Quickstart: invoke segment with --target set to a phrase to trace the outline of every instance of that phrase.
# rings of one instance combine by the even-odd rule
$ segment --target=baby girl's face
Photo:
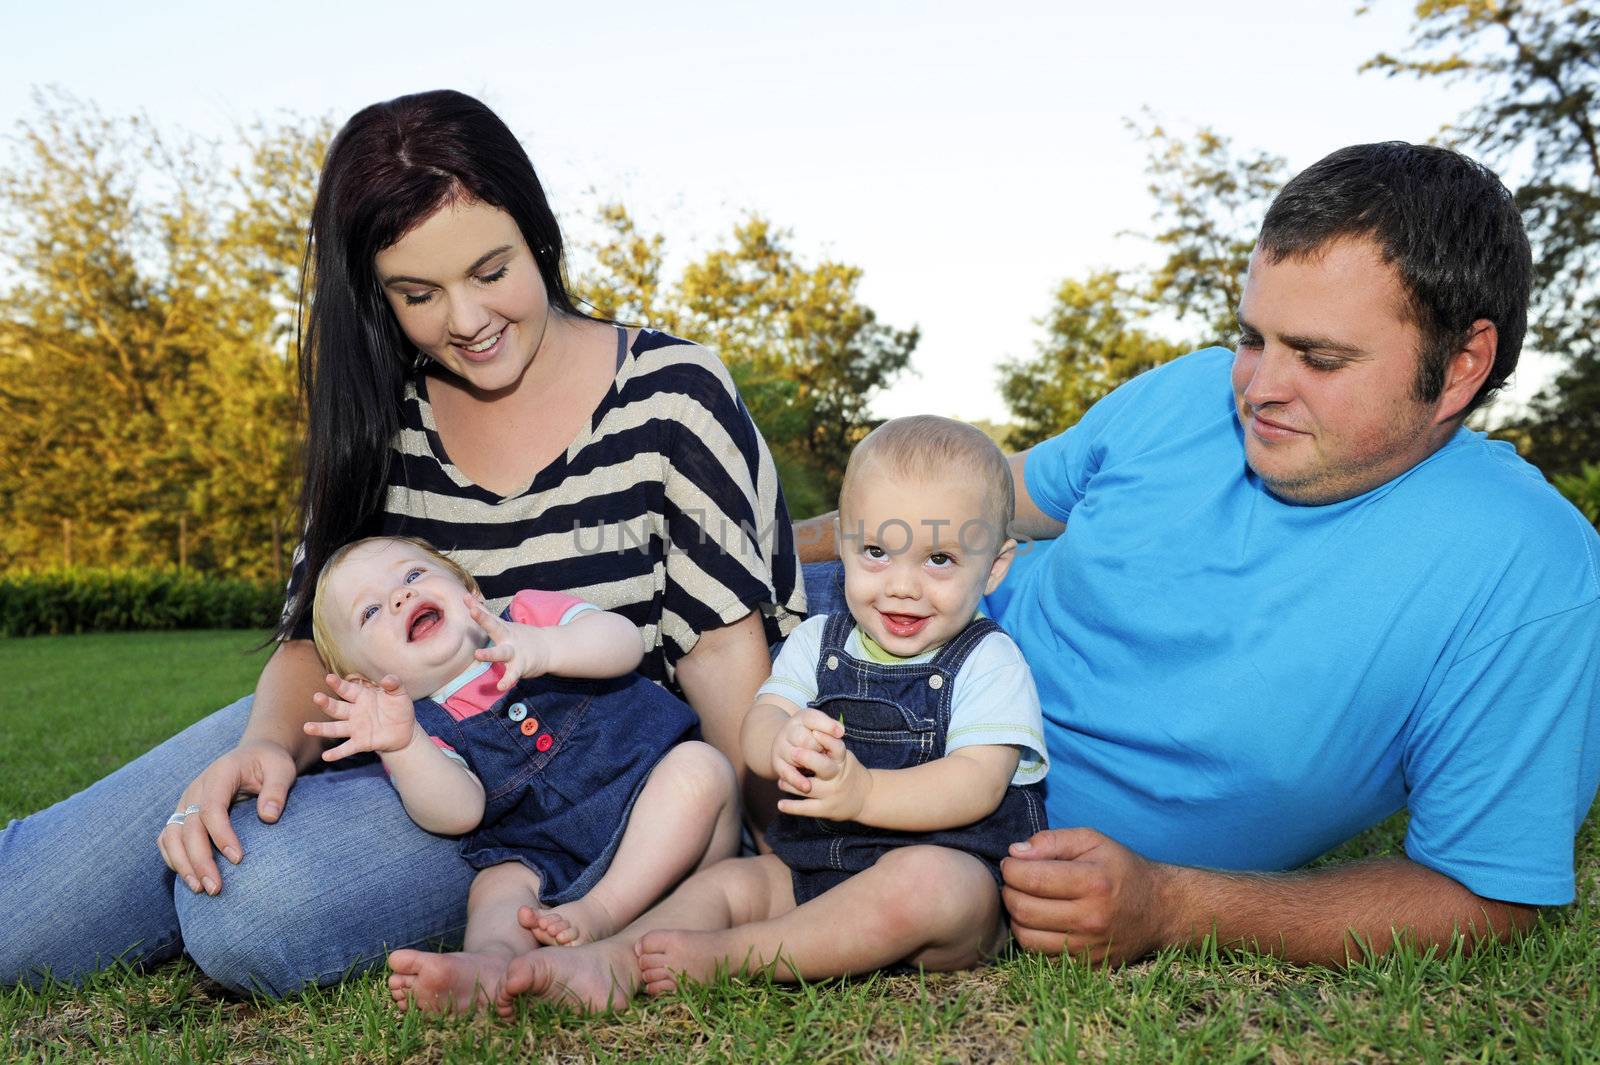
[[[473,663],[473,652],[488,643],[487,633],[470,617],[465,601],[468,591],[458,578],[424,551],[403,542],[381,541],[355,548],[338,563],[325,588],[335,607],[331,634],[353,669],[375,682],[392,673],[414,700],[431,694]]]

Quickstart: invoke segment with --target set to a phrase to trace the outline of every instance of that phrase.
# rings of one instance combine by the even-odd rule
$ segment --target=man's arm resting
[[[1398,941],[1446,947],[1456,931],[1464,935],[1468,948],[1484,938],[1504,939],[1533,925],[1538,907],[1481,898],[1447,876],[1403,858],[1382,859],[1301,872],[1274,874],[1226,873],[1150,862],[1092,829],[1064,829],[1039,833],[1003,862],[1004,896],[1018,944],[1045,953],[1066,952],[1098,962],[1127,962],[1167,946],[1193,947],[1213,933],[1218,945],[1248,949],[1303,964],[1343,965],[1369,950],[1382,955]]]

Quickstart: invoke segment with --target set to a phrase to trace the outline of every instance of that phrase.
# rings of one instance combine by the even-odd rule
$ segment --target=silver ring
[[[186,815],[182,813],[175,813],[170,815],[166,822],[167,826],[175,825],[182,826],[185,822]]]
[[[191,804],[183,811],[183,815],[186,817],[200,812],[201,808],[199,804]]]

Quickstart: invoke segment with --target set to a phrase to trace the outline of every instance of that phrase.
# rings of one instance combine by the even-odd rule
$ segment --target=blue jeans
[[[313,772],[297,779],[277,825],[260,823],[253,799],[233,806],[232,821],[245,853],[238,867],[218,858],[223,887],[219,896],[195,895],[165,868],[155,840],[182,790],[206,764],[238,743],[252,702],[249,696],[204,719],[80,793],[0,831],[0,909],[6,929],[0,939],[0,985],[35,981],[43,970],[73,982],[119,958],[130,963],[158,962],[186,950],[208,976],[232,990],[280,996],[381,964],[387,949],[437,940],[460,942],[473,869],[460,857],[458,841],[428,834],[411,823],[379,763]]]
[[[218,858],[223,890],[215,897],[192,893],[165,868],[155,840],[184,787],[212,760],[237,745],[252,703],[249,696],[207,717],[82,792],[0,830],[0,986],[34,981],[46,970],[60,980],[75,981],[113,962],[155,963],[186,951],[207,976],[232,990],[281,996],[381,965],[388,950],[434,942],[458,944],[465,926],[467,893],[475,872],[460,854],[459,841],[426,833],[410,820],[378,763],[308,772],[297,779],[277,825],[260,823],[252,799],[233,806],[232,821],[245,853],[238,867]],[[813,610],[842,609],[842,568],[836,563],[804,567]]]

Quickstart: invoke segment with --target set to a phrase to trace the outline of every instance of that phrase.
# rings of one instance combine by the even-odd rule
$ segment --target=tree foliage
[[[145,118],[113,118],[68,96],[39,97],[36,116],[18,123],[16,152],[0,172],[0,277],[7,278],[0,342],[0,547],[8,564],[160,565],[183,559],[193,566],[257,578],[277,575],[271,526],[290,527],[296,406],[291,358],[292,308],[314,175],[326,129],[291,125],[250,131],[248,161],[230,171],[221,165],[216,144],[168,141]]]
[[[1228,138],[1207,127],[1182,137],[1147,115],[1128,125],[1148,147],[1147,171],[1156,232],[1144,235],[1165,256],[1150,272],[1097,271],[1061,282],[1049,311],[1039,322],[1046,334],[1031,357],[1008,359],[1000,365],[1000,389],[1016,424],[1008,443],[1015,448],[1027,448],[1072,426],[1094,402],[1134,376],[1200,346],[1223,342],[1231,335],[1251,249],[1265,208],[1285,179],[1284,160],[1266,153],[1238,153]],[[1192,332],[1188,339],[1174,341],[1135,323],[1166,320]]]
[[[1058,288],[1051,310],[1040,322],[1047,334],[1032,358],[1006,360],[1001,367],[1001,391],[1015,422],[1008,444],[1015,449],[1024,449],[1060,433],[1077,422],[1093,403],[1127,380],[1182,353],[1185,348],[1132,325],[1146,310],[1140,292],[1126,285],[1121,275],[1113,271],[1098,271],[1083,279],[1066,279]]]
[[[1205,126],[1184,137],[1174,133],[1146,113],[1146,126],[1130,121],[1129,127],[1148,145],[1147,173],[1158,231],[1148,237],[1166,256],[1144,282],[1142,297],[1154,309],[1169,311],[1183,323],[1200,330],[1191,347],[1224,342],[1236,332],[1236,312],[1242,298],[1249,257],[1268,205],[1287,179],[1285,159],[1265,152],[1241,153],[1234,148],[1231,139]]]
[[[685,266],[675,279],[663,278],[664,237],[642,233],[624,207],[612,203],[599,211],[603,235],[586,249],[594,265],[580,278],[579,287],[599,313],[660,328],[711,346],[728,365],[755,420],[775,453],[792,510],[797,516],[831,508],[851,448],[873,425],[868,409],[871,397],[906,368],[919,337],[915,327],[903,331],[883,324],[857,294],[862,272],[858,267],[831,261],[805,263],[792,247],[792,233],[755,214],[742,220],[723,243]]]
[[[1536,278],[1531,343],[1567,362],[1555,381],[1533,402],[1531,416],[1521,424],[1531,458],[1549,473],[1575,470],[1600,458],[1600,9],[1590,0],[1418,0],[1413,9],[1412,37],[1404,51],[1376,55],[1365,67],[1391,74],[1469,83],[1480,93],[1479,102],[1443,133],[1448,142],[1526,172],[1515,193],[1533,244]]]

